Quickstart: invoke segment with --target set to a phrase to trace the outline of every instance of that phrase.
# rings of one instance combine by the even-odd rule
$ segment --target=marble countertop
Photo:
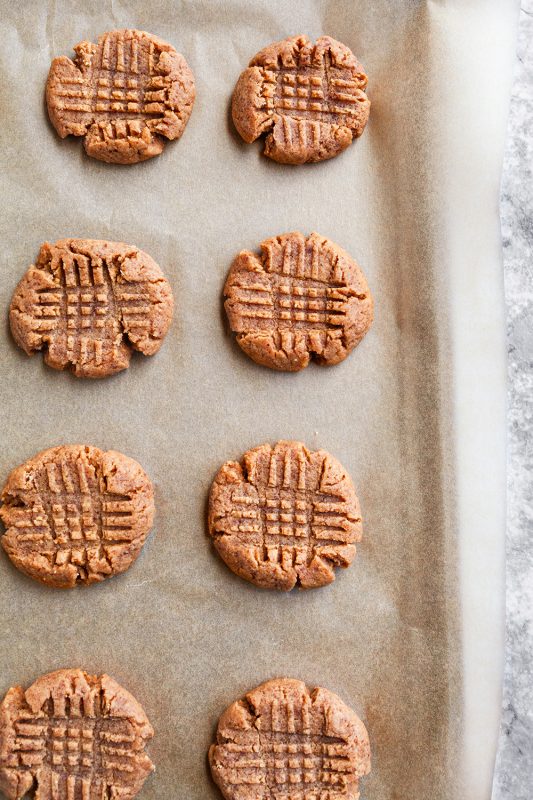
[[[533,90],[533,0],[522,0],[516,67],[501,191],[501,215],[507,318],[509,394],[508,399],[508,496],[507,551],[507,638],[501,733],[493,790],[493,800],[533,800],[533,431]]]

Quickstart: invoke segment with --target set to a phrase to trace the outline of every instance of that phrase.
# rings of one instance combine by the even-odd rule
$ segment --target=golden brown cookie
[[[76,54],[74,61],[64,56],[53,59],[46,86],[46,97],[49,116],[58,134],[63,138],[70,134],[84,137],[86,154],[103,161],[129,165],[161,154],[166,139],[180,139],[191,113],[195,97],[194,77],[184,57],[170,45],[149,33],[136,30],[116,30],[100,35],[97,45],[84,40],[73,48]]]
[[[10,688],[0,706],[0,789],[9,800],[18,800],[31,794],[37,800],[102,800],[106,798],[129,800],[137,795],[154,766],[144,749],[154,732],[143,709],[133,696],[107,675],[91,676],[79,669],[63,669],[41,676],[26,691],[20,686]]]
[[[150,356],[158,351],[171,323],[173,312],[173,298],[170,285],[157,264],[144,252],[124,243],[81,239],[65,239],[52,244],[42,244],[36,264],[30,267],[15,290],[10,307],[10,325],[15,342],[29,355],[44,348],[45,363],[56,369],[68,368],[78,377],[105,377],[128,367],[133,349]]]
[[[208,514],[208,529],[218,553],[234,573],[260,587],[288,591],[298,585],[305,589],[327,585],[335,579],[334,566],[348,567],[356,554],[355,542],[361,540],[362,524],[359,503],[351,480],[339,462],[325,451],[310,452],[301,442],[280,441],[273,447],[266,443],[245,453],[240,462],[228,461],[220,468],[211,487]]]
[[[232,98],[232,113],[234,124],[242,138],[249,144],[266,132],[264,154],[278,162],[296,164],[326,160],[339,154],[351,144],[352,140],[362,134],[369,116],[370,102],[365,93],[367,78],[361,65],[347,46],[327,36],[320,37],[314,45],[306,36],[296,36],[271,44],[256,54],[239,78]]]
[[[127,570],[138,556],[153,522],[154,508],[153,487],[145,472],[136,461],[115,451],[103,452],[97,448],[83,445],[64,445],[43,451],[12,471],[3,488],[1,497],[0,518],[7,529],[1,539],[2,546],[16,567],[31,577],[51,586],[69,589],[77,584],[91,584]]]
[[[320,687],[309,690],[302,681],[291,679],[273,679],[262,684],[228,707],[219,720],[215,742],[209,750],[209,761],[213,778],[226,800],[337,800],[357,800],[359,796],[359,779],[370,772],[370,749],[367,731],[361,720],[336,694]]]
[[[261,242],[261,255],[244,250],[234,259],[224,287],[225,306],[230,326],[241,348],[257,363],[277,370],[297,371],[307,366],[312,357],[321,365],[333,365],[343,360],[365,335],[373,321],[373,300],[365,276],[354,260],[336,244],[316,233],[305,238],[300,232],[291,232]]]

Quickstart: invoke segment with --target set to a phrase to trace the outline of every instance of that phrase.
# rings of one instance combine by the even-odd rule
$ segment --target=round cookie
[[[126,571],[138,556],[153,522],[154,510],[154,497],[152,484],[144,471],[136,461],[115,451],[106,452],[86,445],[65,445],[43,451],[12,471],[2,489],[0,517],[6,529],[1,539],[2,546],[15,566],[34,579],[54,587],[70,588],[78,584],[91,584]]]
[[[137,795],[154,766],[144,749],[154,733],[143,709],[133,696],[107,675],[91,676],[79,669],[64,669],[41,676],[26,691],[20,686],[10,688],[0,706],[0,789],[8,800],[17,800],[30,795],[38,800],[101,800],[106,797],[130,800]]]
[[[291,679],[273,679],[262,684],[228,707],[219,719],[215,743],[209,749],[209,761],[213,778],[226,800],[269,800],[280,797],[284,800],[301,800],[305,797],[356,800],[359,796],[359,779],[370,772],[370,744],[365,726],[355,713],[335,693],[319,687],[309,690],[302,681]]]
[[[83,137],[86,154],[102,161],[123,164],[132,164],[157,156],[162,152],[166,139],[173,140],[181,137],[191,113],[195,97],[194,77],[184,57],[169,44],[147,32],[135,30],[116,30],[100,35],[97,45],[84,40],[73,48],[76,54],[74,61],[62,55],[52,61],[46,86],[46,98],[49,116],[58,134],[63,138],[70,134]]]
[[[225,307],[230,326],[241,348],[257,363],[277,370],[298,371],[307,366],[312,357],[321,365],[333,365],[343,360],[365,335],[373,321],[373,299],[364,274],[354,260],[336,244],[316,233],[306,237],[297,231],[268,239],[261,243],[261,255],[246,250],[238,254],[231,267],[224,287]]]
[[[325,451],[310,452],[301,442],[281,441],[274,446],[263,444],[245,453],[240,462],[228,461],[220,468],[211,487],[208,514],[208,530],[218,553],[233,572],[259,587],[289,591],[298,585],[304,588],[315,588],[331,583],[335,578],[334,567],[348,567],[356,554],[355,542],[361,540],[362,524],[359,503],[351,480],[339,462]]]
[[[64,239],[53,244],[45,243],[41,247],[36,264],[29,268],[15,290],[10,307],[10,327],[16,343],[29,355],[44,349],[45,362],[57,370],[68,368],[77,376],[96,378],[108,376],[128,367],[133,349],[150,356],[158,351],[169,328],[173,314],[173,297],[170,285],[157,264],[150,256],[133,246],[118,242],[78,239]]]
[[[264,155],[280,163],[297,164],[322,161],[336,156],[348,147],[354,139],[362,134],[369,116],[370,102],[365,93],[367,78],[361,65],[347,46],[327,36],[320,37],[314,45],[306,36],[301,35],[273,43],[257,53],[239,77],[232,97],[232,115],[235,126],[243,139],[249,144],[266,132]]]

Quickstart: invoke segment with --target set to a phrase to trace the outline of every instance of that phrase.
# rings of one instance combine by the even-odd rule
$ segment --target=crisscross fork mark
[[[81,800],[91,800],[95,780],[103,782],[102,797],[106,798],[105,783],[99,770],[106,770],[127,774],[133,772],[134,767],[129,763],[133,757],[132,747],[136,738],[124,720],[101,717],[100,708],[95,708],[92,717],[80,716],[79,712],[73,715],[70,708],[64,708],[65,716],[21,719],[15,723],[16,738],[13,754],[16,762],[8,765],[17,770],[33,770],[46,765],[51,771],[51,800],[75,800],[81,796]]]
[[[349,538],[351,523],[347,518],[346,504],[336,498],[314,492],[311,500],[305,492],[298,492],[263,489],[259,491],[259,500],[244,494],[234,494],[232,499],[235,507],[232,512],[229,532],[236,534],[240,533],[261,534],[264,561],[288,561],[292,564],[302,564],[311,559],[314,552],[320,552],[320,547],[332,547],[344,545]]]
[[[290,544],[299,549],[308,542],[309,537],[306,494],[307,484],[305,460],[300,452],[295,459],[291,452],[287,451],[280,457],[274,452],[270,458],[266,480],[266,485],[256,485],[257,499],[246,494],[235,493],[232,500],[237,507],[242,507],[233,514],[237,521],[237,528],[232,531],[261,532],[263,548],[266,554],[272,539],[276,542],[275,550],[279,543],[279,537],[283,537]]]
[[[73,361],[77,361],[79,357],[86,361],[91,354],[96,364],[101,364],[104,356],[104,339],[108,339],[110,344],[114,341],[115,335],[113,322],[115,301],[107,265],[101,260],[95,260],[85,255],[72,253],[69,258],[61,258],[59,265],[60,286],[39,290],[39,304],[36,309],[38,320],[38,330],[43,333],[61,330],[66,338],[67,357]]]
[[[130,497],[100,492],[97,480],[89,478],[82,462],[78,461],[77,468],[78,486],[74,483],[72,466],[64,461],[59,468],[55,463],[47,463],[46,468],[47,492],[50,520],[50,527],[60,544],[72,545],[81,541],[88,543],[99,541],[110,541],[116,539],[118,531],[130,531],[132,514]]]
[[[286,238],[282,243],[270,241],[264,244],[263,266],[266,278],[235,284],[235,299],[244,307],[240,313],[243,318],[271,321],[280,330],[300,330],[319,336],[331,329],[339,329],[345,322],[347,302],[353,291],[345,285],[332,280],[335,256],[315,238],[311,240]]]
[[[75,364],[78,360],[85,362],[92,361],[98,366],[102,366],[106,348],[111,350],[113,359],[118,358],[117,329],[120,315],[130,331],[141,332],[149,328],[149,305],[141,295],[143,284],[125,283],[115,288],[109,261],[79,253],[70,253],[68,258],[61,258],[59,264],[60,286],[38,290],[38,303],[34,308],[37,330],[45,336],[65,335],[67,358]]]
[[[346,775],[353,772],[350,747],[346,741],[339,737],[325,735],[317,730],[323,731],[326,726],[325,717],[318,711],[313,712],[306,702],[298,709],[289,701],[274,700],[270,704],[269,713],[261,714],[259,730],[259,752],[251,744],[229,743],[224,746],[228,752],[235,754],[234,768],[240,773],[237,783],[260,783],[264,774],[268,788],[278,790],[286,786],[289,790],[299,786],[305,790],[309,788],[342,787],[346,784]]]
[[[154,76],[144,80],[138,77],[118,76],[103,72],[99,75],[95,92],[94,111],[101,114],[108,115],[120,114],[130,121],[140,118],[160,117],[165,113],[168,102],[169,79],[162,76]],[[101,120],[97,118],[98,123],[104,121],[107,115]]]
[[[337,122],[354,117],[358,114],[357,104],[366,97],[353,79],[342,77],[342,72],[330,68],[328,74],[324,60],[321,67],[289,68],[281,68],[277,70],[264,70],[264,82],[262,92],[266,109],[283,117],[292,117],[298,119],[306,119],[310,122]],[[292,132],[290,128],[285,130],[286,137],[290,143]]]
[[[306,501],[303,496],[299,497],[286,492],[282,498],[278,493],[265,491],[260,493],[259,501],[244,495],[234,495],[233,502],[236,506],[232,513],[229,531],[233,533],[246,532],[260,534],[262,556],[265,561],[280,561],[288,565],[306,563],[310,544],[310,535]]]
[[[166,75],[155,74],[156,51],[152,40],[147,43],[134,37],[126,39],[123,34],[106,35],[100,46],[100,58],[97,64],[97,54],[93,58],[93,68],[85,77],[69,78],[63,82],[56,95],[62,99],[61,111],[69,113],[84,113],[91,114],[100,131],[109,138],[118,138],[122,133],[122,126],[106,126],[110,116],[120,115],[127,118],[123,122],[125,133],[130,135],[141,136],[142,128],[134,120],[163,117],[168,106],[168,92],[172,82]]]
[[[315,331],[323,331],[343,325],[346,311],[346,290],[322,285],[305,285],[304,281],[296,281],[290,278],[274,281],[271,288],[258,283],[238,287],[240,291],[235,299],[242,305],[247,307],[240,314],[247,319],[261,319],[272,320],[281,328],[303,328]]]
[[[87,473],[83,462],[70,463],[65,461],[59,464],[49,462],[41,471],[38,481],[38,497],[29,498],[26,518],[17,522],[16,526],[19,530],[19,541],[34,544],[37,548],[43,544],[52,544],[56,552],[55,563],[59,565],[67,563],[70,558],[81,564],[85,563],[84,551],[96,554],[101,545],[119,544],[130,541],[129,533],[133,523],[131,500],[128,496],[100,493],[97,479]]]
[[[274,290],[273,295],[279,321],[288,323],[291,328],[296,327],[309,328],[313,330],[327,330],[328,328],[342,326],[345,315],[345,298],[338,300],[340,290],[325,286],[320,287],[303,285],[290,280],[286,282],[280,282]]]

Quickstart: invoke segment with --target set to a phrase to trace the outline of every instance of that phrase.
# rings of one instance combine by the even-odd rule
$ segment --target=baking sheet
[[[219,713],[233,700],[268,677],[287,674],[331,689],[356,708],[370,730],[374,770],[363,786],[363,798],[488,798],[498,722],[502,648],[504,528],[504,351],[497,194],[513,55],[517,3],[494,0],[249,2],[11,2],[2,1],[2,234],[1,307],[6,310],[13,290],[43,241],[72,236],[115,239],[138,245],[156,259],[171,280],[177,305],[175,322],[160,353],[154,358],[135,357],[128,372],[101,382],[80,381],[45,368],[39,355],[29,360],[10,340],[6,321],[0,343],[3,446],[0,453],[0,478],[41,448],[77,441],[119,450],[139,460],[157,485],[157,515],[154,531],[136,565],[124,575],[93,588],[65,593],[40,587],[0,558],[0,692],[64,665],[109,672],[142,702],[157,732],[149,752],[158,767],[141,794],[147,800],[216,798],[204,757]],[[291,437],[333,452],[353,475],[362,505],[366,532],[355,563],[328,588],[284,595],[260,591],[236,578],[213,553],[205,532],[206,492],[219,465],[255,444]],[[344,363],[330,370],[312,366],[298,375],[277,374],[252,364],[236,346],[224,325],[220,290],[234,254],[272,235],[295,229],[321,232],[354,255],[365,271],[376,300],[376,320],[366,339]],[[70,53],[74,43],[118,26],[152,31],[182,51],[197,77],[197,103],[181,142],[167,145],[161,157],[128,169],[88,160],[79,139],[59,140],[47,120],[42,93],[51,57]],[[364,136],[337,160],[293,169],[262,158],[259,145],[244,145],[231,126],[228,103],[237,75],[261,46],[298,32],[333,35],[351,47],[370,74],[371,119]]]

